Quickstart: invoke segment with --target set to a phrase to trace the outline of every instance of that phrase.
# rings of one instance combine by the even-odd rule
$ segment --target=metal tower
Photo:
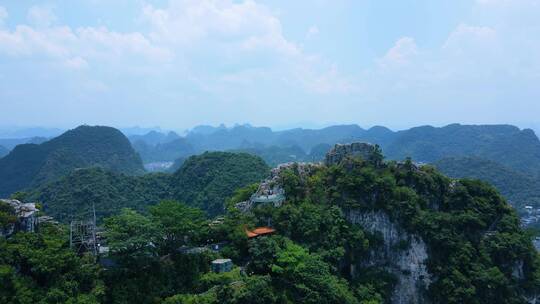
[[[71,220],[70,225],[70,247],[75,250],[79,254],[88,252],[97,257],[98,250],[97,252],[96,229],[96,221],[95,206],[93,203],[93,218],[89,220]]]

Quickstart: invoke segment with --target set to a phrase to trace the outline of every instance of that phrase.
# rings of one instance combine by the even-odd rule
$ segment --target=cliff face
[[[397,224],[392,222],[387,214],[381,211],[371,211],[349,210],[345,212],[348,222],[359,225],[368,232],[381,235],[383,243],[380,247],[371,251],[368,258],[356,261],[352,266],[352,270],[364,267],[381,267],[396,277],[397,281],[392,295],[391,302],[397,304],[428,303],[426,292],[431,281],[431,276],[428,272],[426,264],[428,257],[427,246],[420,236],[409,234]],[[326,154],[325,165],[329,166],[339,164],[348,157],[360,157],[366,160],[370,160],[377,151],[378,147],[367,143],[354,143],[350,144],[338,144]],[[353,276],[362,274],[353,272]]]
[[[352,211],[346,212],[347,218],[350,222],[361,226],[367,231],[381,234],[383,241],[383,245],[375,250],[371,251],[369,258],[360,262],[355,266],[366,267],[382,267],[397,278],[397,282],[392,295],[392,303],[399,304],[422,303],[428,303],[426,293],[428,287],[431,281],[431,277],[427,270],[426,263],[428,257],[426,243],[418,236],[409,234],[392,222],[386,213],[378,211],[360,212],[362,211]]]
[[[5,210],[9,210],[8,214],[14,217],[14,221],[4,226],[5,227],[0,226],[0,236],[6,237],[11,235],[15,232],[19,231],[28,232],[34,232],[35,228],[38,224],[38,220],[37,215],[38,210],[36,207],[35,203],[23,203],[17,200],[11,199],[0,199],[0,209]]]
[[[352,143],[350,144],[336,144],[326,155],[325,160],[325,164],[328,166],[339,164],[343,160],[348,157],[361,157],[364,159],[368,159],[377,151],[377,146],[366,143]]]

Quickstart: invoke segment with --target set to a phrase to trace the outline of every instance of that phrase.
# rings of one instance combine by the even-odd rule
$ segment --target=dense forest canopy
[[[287,199],[283,206],[261,205],[243,213],[234,207],[237,202],[247,199],[258,185],[251,185],[228,195],[226,213],[218,218],[208,218],[201,209],[168,199],[145,210],[125,209],[103,221],[104,237],[109,250],[107,267],[93,265],[89,256],[77,256],[69,248],[65,229],[60,226],[47,227],[35,233],[19,233],[7,239],[0,239],[0,300],[7,303],[18,301],[49,303],[65,302],[84,303],[409,303],[396,301],[395,289],[414,274],[392,269],[394,255],[405,257],[420,240],[426,244],[425,264],[429,283],[417,297],[437,303],[525,303],[540,291],[540,261],[528,235],[521,230],[516,213],[495,189],[480,181],[464,179],[456,180],[446,177],[430,166],[417,167],[411,162],[381,162],[381,155],[367,159],[347,158],[331,166],[314,165],[308,170],[297,165],[286,167],[280,172],[279,183],[286,190]],[[201,178],[193,183],[193,191],[201,191],[207,195],[229,180],[229,175],[217,179],[216,170],[209,170],[210,164],[228,164],[218,160],[224,157],[238,161],[243,155],[208,154],[186,161],[198,163],[176,173],[175,178],[180,181],[179,173]],[[384,214],[405,238],[394,246],[388,246],[385,236],[353,220],[353,214]],[[220,273],[211,272],[210,263],[217,258],[230,258],[234,264],[233,270]],[[245,230],[270,224],[276,230],[273,235],[248,238]],[[382,264],[372,258],[379,253],[385,253],[386,259]],[[211,179],[217,185],[196,186],[205,179]],[[216,252],[206,245],[221,244]],[[192,193],[185,197],[198,197]]]

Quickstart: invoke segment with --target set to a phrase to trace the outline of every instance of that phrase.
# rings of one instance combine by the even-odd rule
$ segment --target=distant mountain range
[[[185,138],[181,151],[176,150],[177,154],[183,153],[182,157],[207,151],[226,150],[240,150],[259,155],[273,163],[283,160],[313,160],[312,149],[327,145],[357,141],[365,141],[380,145],[388,159],[400,160],[410,157],[417,161],[430,163],[443,158],[454,157],[472,156],[494,161],[513,169],[535,175],[540,175],[540,142],[533,131],[529,129],[521,130],[515,126],[505,125],[467,125],[454,124],[442,127],[423,126],[395,132],[387,128],[378,126],[366,130],[356,125],[339,125],[317,130],[303,129],[294,129],[275,132],[266,127],[253,127],[249,125],[242,125],[231,128],[203,126],[194,128]],[[151,134],[153,136],[141,137],[137,140],[142,141],[151,146],[157,146],[149,140],[158,136]],[[142,154],[146,154],[145,147],[135,147]],[[175,159],[163,159],[171,162]],[[284,156],[276,158],[280,153]]]
[[[2,146],[8,150],[9,151],[11,150],[18,145],[23,144],[31,143],[34,144],[40,144],[48,140],[47,138],[43,137],[39,137],[34,137],[12,138],[8,138],[0,139],[0,146]]]
[[[186,139],[181,137],[174,132],[165,133],[161,133],[154,131],[152,131],[144,135],[135,135],[128,137],[135,149],[141,157],[144,163],[162,162],[173,161],[179,158],[189,156],[195,154],[193,147],[188,143]]]
[[[471,157],[462,157],[460,158],[447,158],[439,160],[433,164],[439,170],[450,177],[457,178],[470,178],[483,180],[493,185],[509,200],[511,204],[519,209],[526,204],[540,206],[540,179],[506,167],[496,162],[479,158]]]
[[[232,128],[204,126],[196,127],[185,136],[175,140],[182,140],[182,146],[178,145],[168,153],[163,153],[165,143],[161,142],[149,148],[140,144],[133,144],[141,155],[148,155],[142,159],[156,161],[155,156],[159,155],[161,161],[173,161],[169,157],[177,156],[181,159],[174,165],[175,170],[187,156],[205,151],[224,150],[247,153],[259,156],[272,166],[285,162],[298,161],[320,161],[333,144],[360,141],[374,143],[380,145],[388,160],[402,160],[410,156],[416,162],[433,163],[450,176],[477,178],[485,180],[497,186],[502,193],[517,206],[527,204],[540,205],[538,196],[540,181],[540,142],[534,131],[527,129],[521,130],[515,126],[505,125],[467,125],[454,124],[443,127],[422,126],[396,132],[381,126],[364,129],[356,125],[338,125],[317,130],[305,129],[294,129],[282,131],[273,131],[269,128],[240,125]],[[156,133],[148,138],[156,138]],[[162,134],[161,138],[165,138],[167,134]]]
[[[24,144],[16,146],[8,155],[0,159],[0,197],[5,197],[16,191],[22,190],[29,187],[34,187],[59,178],[77,169],[92,167],[101,167],[116,172],[130,174],[139,174],[144,172],[141,159],[131,146],[127,138],[118,130],[108,127],[100,127],[80,126],[42,144]]]
[[[3,146],[0,145],[0,158],[1,158],[8,154],[9,152],[9,150]]]
[[[195,127],[183,137],[173,132],[164,133],[153,129],[145,134],[132,134],[128,139],[145,164],[165,162],[174,163],[173,171],[179,169],[187,157],[209,151],[221,151],[244,152],[261,157],[271,166],[290,161],[320,161],[333,144],[359,141],[379,144],[389,160],[402,160],[410,156],[416,162],[433,163],[450,176],[480,178],[493,183],[511,200],[518,205],[533,203],[539,204],[535,191],[515,190],[520,188],[515,182],[512,187],[507,186],[511,180],[523,180],[522,185],[534,185],[540,178],[540,141],[532,130],[508,125],[467,125],[454,124],[443,127],[424,126],[396,132],[381,126],[364,129],[356,125],[338,125],[316,130],[300,128],[275,132],[271,128],[240,125],[231,128],[206,126]],[[14,191],[58,178],[70,172],[75,168],[98,166],[117,172],[132,174],[143,172],[139,158],[130,146],[125,136],[115,129],[102,127],[80,127],[41,145],[20,145],[10,154],[0,159],[0,194],[4,196]],[[9,149],[17,140],[0,141],[0,145]],[[41,142],[45,139],[27,139],[18,139],[23,142],[33,141]],[[499,181],[493,176],[501,176]],[[519,196],[517,192],[527,194]]]

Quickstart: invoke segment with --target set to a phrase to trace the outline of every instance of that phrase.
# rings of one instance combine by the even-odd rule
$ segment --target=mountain
[[[221,126],[215,127],[207,125],[199,125],[190,130],[190,133],[195,134],[205,135],[209,135],[216,132],[217,131],[221,130],[225,130],[226,128],[224,124],[219,125]]]
[[[178,200],[200,208],[212,215],[220,214],[224,212],[224,199],[233,195],[235,190],[250,184],[258,182],[265,178],[269,173],[269,168],[261,158],[244,153],[216,152],[207,152],[200,155],[193,156],[186,160],[178,171],[175,172],[172,177],[174,190],[174,197]]]
[[[22,144],[32,143],[35,144],[40,144],[48,140],[47,138],[43,137],[28,137],[26,138],[6,138],[0,139],[0,145],[3,146],[9,150],[11,150],[16,146]]]
[[[62,221],[68,221],[71,214],[77,215],[88,214],[94,202],[98,219],[118,213],[123,208],[130,208],[141,211],[154,204],[166,199],[176,199],[193,206],[197,206],[211,214],[223,213],[225,200],[234,194],[235,190],[250,184],[258,182],[268,175],[268,168],[262,159],[243,153],[208,152],[201,155],[189,157],[176,173],[172,174],[156,173],[134,176],[107,171],[103,168],[92,168],[75,170],[63,178],[50,182],[39,187],[30,192],[28,200],[41,202],[44,206],[46,213]]]
[[[0,158],[1,158],[7,155],[8,153],[9,155],[9,150],[3,146],[0,146]]]
[[[514,170],[506,167],[496,162],[484,159],[473,157],[464,157],[460,158],[447,158],[439,160],[432,164],[445,174],[454,178],[471,178],[485,181],[496,187],[511,203],[515,207],[519,209],[526,205],[540,206],[540,179]]]
[[[425,162],[433,162],[443,158],[452,157],[475,156],[498,162],[515,170],[540,175],[540,141],[534,132],[529,129],[521,130],[515,126],[505,125],[467,125],[454,124],[442,127],[423,126],[395,132],[385,127],[376,126],[366,130],[356,125],[338,125],[317,130],[303,129],[296,129],[274,132],[270,128],[242,125],[231,128],[217,128],[211,132],[190,132],[186,137],[187,142],[198,152],[209,150],[225,150],[251,148],[259,148],[271,146],[287,147],[298,146],[307,153],[320,144],[332,145],[336,143],[344,143],[358,141],[370,142],[381,146],[389,159],[403,160],[407,157],[411,157],[418,161]]]
[[[152,127],[148,128],[144,127],[135,126],[133,127],[126,127],[120,128],[120,131],[124,134],[129,137],[133,135],[143,135],[153,131],[160,132],[162,131],[160,127]]]
[[[151,131],[143,135],[132,135],[128,137],[130,142],[134,143],[139,142],[143,142],[148,145],[153,146],[160,144],[167,143],[180,138],[178,134],[172,131],[165,134],[160,132],[155,131]]]
[[[313,146],[324,143],[332,145],[339,142],[343,143],[346,142],[350,142],[358,140],[366,131],[357,125],[340,125],[336,126],[332,126],[317,130],[303,129],[295,129],[277,132],[275,132],[276,139],[275,140],[275,144],[282,145],[297,145],[306,151],[310,151]]]
[[[44,224],[34,233],[17,233],[8,239],[0,239],[0,269],[4,269],[0,291],[3,302],[38,302],[45,298],[53,302],[130,303],[231,303],[342,303],[346,304],[385,303],[399,304],[420,303],[458,304],[463,303],[537,303],[540,299],[540,256],[533,246],[530,234],[522,229],[516,213],[495,188],[479,180],[448,178],[432,166],[417,166],[411,159],[403,162],[384,161],[382,151],[375,145],[357,143],[348,145],[335,145],[322,162],[317,164],[295,163],[278,167],[259,186],[251,183],[269,172],[260,158],[241,153],[211,152],[189,158],[175,175],[155,174],[134,177],[94,168],[75,171],[65,178],[48,184],[56,187],[42,190],[45,210],[50,213],[61,198],[66,204],[61,208],[88,211],[89,201],[96,201],[100,211],[119,210],[122,204],[137,210],[125,209],[101,222],[102,236],[108,249],[99,264],[70,248],[65,228]],[[268,190],[278,190],[286,199],[277,204],[268,201]],[[220,213],[219,218],[208,219],[194,204]],[[162,195],[184,200],[192,206],[169,200],[153,204]],[[259,196],[257,203],[245,204],[252,194]],[[223,201],[231,195],[227,209],[223,210]],[[9,216],[14,213],[1,206],[0,210]],[[150,207],[145,211],[135,199]],[[57,210],[60,216],[69,217],[65,211]],[[71,205],[73,201],[86,207]],[[220,204],[210,204],[219,198]]]
[[[7,196],[14,192],[46,183],[61,177],[77,169],[91,167],[102,167],[115,172],[130,174],[139,174],[144,172],[140,158],[131,146],[127,138],[119,131],[113,128],[97,126],[80,126],[42,144],[25,144],[16,146],[9,154],[0,160],[0,196]]]
[[[431,166],[418,167],[411,162],[381,162],[380,150],[360,145],[339,146],[333,150],[324,165],[294,165],[280,169],[279,178],[288,200],[279,208],[264,206],[251,210],[258,224],[272,222],[276,235],[290,239],[323,259],[349,282],[351,291],[365,283],[373,288],[371,295],[378,294],[381,298],[376,303],[526,303],[538,300],[537,293],[540,287],[540,259],[531,242],[530,236],[522,230],[516,212],[492,186],[477,180],[447,178]],[[248,251],[254,254],[252,262],[261,275],[280,277],[282,269],[272,265],[285,265],[295,259],[293,254],[278,255],[276,259],[271,258],[273,244]],[[295,291],[309,298],[323,292],[322,285],[311,284],[289,273],[288,286],[299,285]],[[270,257],[269,268],[261,267],[258,257]],[[362,230],[354,241],[355,227]],[[294,270],[308,271],[309,267],[299,267]],[[342,299],[341,303],[356,303]],[[300,301],[301,295],[290,302]],[[264,250],[271,250],[268,256]]]
[[[194,148],[189,144],[185,138],[177,138],[169,141],[165,141],[161,143],[157,143],[156,145],[152,145],[146,142],[147,141],[138,140],[132,143],[133,148],[138,152],[142,159],[144,163],[160,162],[164,162],[174,160],[182,157],[186,157],[195,154]]]
[[[76,170],[61,178],[43,185],[30,192],[28,200],[42,202],[45,212],[60,221],[65,222],[74,217],[91,215],[92,205],[95,203],[96,215],[99,219],[119,213],[122,208],[129,208],[142,211],[148,206],[156,203],[163,199],[171,198],[170,187],[170,175],[156,173],[134,176],[111,172],[101,168],[86,168]]]
[[[494,161],[515,170],[532,174],[540,175],[540,141],[533,131],[529,129],[521,130],[515,126],[503,125],[464,125],[455,124],[440,128],[427,126],[414,128],[409,130],[397,132],[395,139],[388,144],[382,146],[390,159],[402,159],[409,157],[422,162],[433,162],[443,158],[452,157],[474,156]]]
[[[270,128],[266,127],[255,127],[248,125],[240,125],[229,129],[220,127],[213,131],[207,132],[191,132],[187,134],[186,139],[194,148],[197,152],[210,151],[222,151],[241,148],[247,144],[251,146],[252,144],[265,145],[270,144],[274,138],[274,134]]]
[[[244,148],[233,150],[230,152],[242,152],[261,157],[266,163],[272,167],[274,167],[280,164],[290,162],[304,162],[310,160],[309,155],[305,153],[303,149],[297,146],[284,147],[278,146],[266,146],[262,147]]]

